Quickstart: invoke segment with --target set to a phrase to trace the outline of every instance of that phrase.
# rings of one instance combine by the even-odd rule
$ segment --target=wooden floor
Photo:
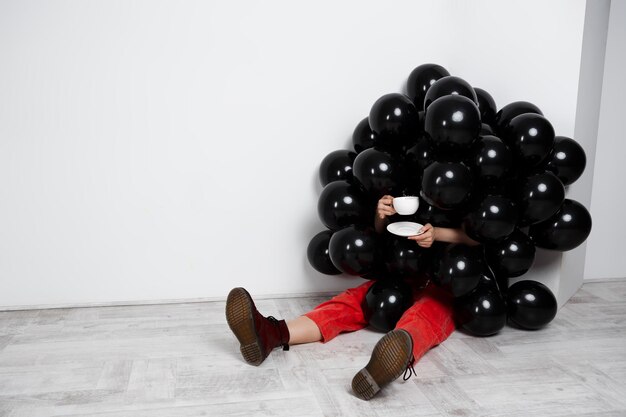
[[[349,384],[353,375],[365,364],[380,334],[368,330],[342,335],[329,343],[298,346],[287,352],[276,350],[259,368],[246,365],[238,354],[238,345],[224,321],[224,302],[0,312],[0,416],[23,417],[53,416],[162,417],[202,416],[494,416],[626,416],[626,280],[586,284],[562,310],[548,328],[530,333],[506,327],[497,337],[475,338],[459,332],[430,352],[415,366],[418,375],[405,382],[395,381],[370,402],[360,401],[350,394]],[[292,318],[315,306],[322,299],[298,298],[256,302],[264,314]]]

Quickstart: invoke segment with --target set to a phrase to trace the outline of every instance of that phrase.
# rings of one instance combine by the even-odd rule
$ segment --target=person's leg
[[[355,396],[368,401],[386,385],[397,378],[417,361],[431,348],[444,341],[454,331],[452,296],[443,289],[431,284],[423,292],[416,294],[414,303],[403,315],[397,324],[394,330],[386,334],[377,344],[367,365],[354,376],[352,386]]]
[[[241,344],[240,349],[245,360],[251,364],[259,366],[274,348],[282,346],[285,351],[292,345],[319,341],[326,342],[342,332],[357,330],[367,326],[367,322],[364,317],[361,304],[369,288],[374,282],[369,281],[359,286],[348,290],[319,305],[313,310],[287,323],[283,320],[277,320],[273,317],[264,317],[257,310],[249,293],[244,288],[234,288],[229,294],[226,305],[226,316],[229,326]]]
[[[402,329],[406,331],[410,334],[413,341],[413,352],[414,360],[417,361],[429,350],[446,340],[455,329],[455,325],[453,317],[453,296],[446,290],[431,283],[423,292],[410,308],[404,313],[396,325],[396,329]]]
[[[374,281],[368,281],[358,286],[349,289],[327,301],[319,305],[311,311],[301,316],[313,322],[319,330],[321,338],[316,340],[320,340],[325,343],[329,341],[341,333],[354,331],[365,328],[368,324],[363,312],[362,305],[368,290],[373,285]]]
[[[290,335],[289,341],[289,345],[303,344],[321,341],[322,337],[320,330],[316,323],[305,315],[304,315],[292,320],[287,323]]]

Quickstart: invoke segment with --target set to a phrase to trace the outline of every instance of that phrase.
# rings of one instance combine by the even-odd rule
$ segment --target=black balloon
[[[563,184],[555,175],[550,172],[542,172],[531,176],[525,179],[520,188],[519,206],[520,208],[520,216],[519,225],[524,226],[534,224],[546,220],[555,213],[561,206],[565,197],[565,190]]]
[[[406,185],[408,189],[406,191],[410,194],[415,194],[419,193],[420,185],[423,172],[428,165],[434,161],[433,149],[426,136],[418,139],[417,143],[412,147],[408,149],[404,158],[406,174]]]
[[[501,195],[511,199],[517,203],[520,196],[521,181],[525,180],[524,175],[528,175],[528,173],[518,172],[515,165],[513,165],[502,178],[497,181],[481,181],[475,186],[476,194],[487,195],[485,194]]]
[[[544,221],[531,226],[529,230],[529,235],[535,245],[542,248],[563,251],[567,251],[575,248],[585,241],[591,231],[592,221],[590,214],[584,206],[578,202],[570,199],[565,199],[559,210],[552,216],[548,219]]]
[[[508,278],[521,276],[529,270],[533,263],[535,258],[535,247],[530,238],[520,230],[516,229],[508,236],[502,240],[490,244],[485,247],[485,256],[488,264],[493,271],[496,277]]]
[[[372,209],[368,204],[368,200],[365,194],[358,186],[351,184],[346,181],[335,181],[328,184],[322,191],[318,200],[318,214],[321,221],[328,229],[337,230],[353,224],[367,224],[371,223]]]
[[[437,285],[441,285],[437,272],[439,269],[440,261],[446,248],[449,246],[449,243],[438,241],[434,241],[430,248],[429,248],[423,252],[421,262],[422,260],[422,271],[427,274],[432,281]]]
[[[386,194],[395,195],[402,187],[401,181],[404,176],[403,168],[400,164],[400,159],[393,154],[378,148],[370,148],[358,154],[353,165],[353,176],[368,192],[376,200]]]
[[[428,281],[427,277],[423,273],[422,259],[425,250],[418,246],[415,242],[404,237],[400,237],[392,236],[386,245],[385,262],[386,267],[390,275],[397,278],[406,278],[411,280],[415,286],[423,288],[427,285]]]
[[[473,158],[473,165],[476,178],[484,182],[494,183],[502,179],[510,170],[513,159],[511,151],[508,147],[500,138],[490,135],[480,137],[476,145]]]
[[[490,336],[500,331],[506,323],[506,306],[503,298],[493,278],[483,275],[479,284],[474,290],[465,296],[461,297],[455,299],[455,317],[457,324],[467,331],[477,336]]]
[[[412,292],[409,285],[400,280],[382,280],[376,282],[369,288],[363,301],[362,307],[365,318],[373,328],[383,332],[388,332],[394,329],[401,316],[412,305]]]
[[[439,284],[449,288],[454,296],[459,297],[467,294],[476,288],[480,281],[483,273],[484,263],[482,249],[461,244],[451,244],[443,252],[436,263],[434,274]]]
[[[464,163],[450,162],[432,162],[424,171],[422,181],[422,196],[429,204],[441,209],[453,209],[461,207],[468,199],[471,193],[473,180],[472,175],[468,167]]]
[[[378,237],[375,231],[370,228],[364,228],[356,226],[349,226],[334,233],[329,242],[329,255],[334,266],[340,271],[350,275],[361,275],[371,273],[378,265],[380,261],[380,252]]]
[[[413,215],[412,220],[422,224],[430,223],[436,227],[459,228],[462,226],[463,213],[457,210],[443,210],[431,205],[421,196],[419,198],[419,203],[417,212]]]
[[[378,262],[378,259],[377,262],[374,266],[371,271],[361,274],[360,277],[364,279],[376,281],[390,276],[390,274],[383,262]],[[384,245],[384,242],[379,242],[379,245]]]
[[[494,135],[494,129],[489,125],[485,123],[481,123],[481,128],[479,133],[481,136],[488,135]]]
[[[486,91],[480,88],[474,88],[477,98],[478,102],[478,106],[480,113],[482,123],[486,123],[490,126],[496,126],[496,115],[497,109],[495,101],[491,95]]]
[[[468,236],[477,241],[484,242],[494,241],[505,237],[511,234],[515,228],[518,216],[518,210],[514,202],[510,199],[503,196],[495,195],[486,195],[478,204],[478,205],[467,214],[464,219],[464,229]]]
[[[369,123],[368,117],[366,117],[358,123],[353,132],[352,140],[355,151],[359,153],[366,149],[373,147],[376,139],[376,135],[371,129]]]
[[[548,287],[539,282],[528,280],[519,281],[510,286],[507,294],[508,316],[509,320],[514,324],[524,329],[533,330],[539,329],[543,327],[553,320],[557,312],[557,301],[554,295]]]
[[[309,262],[314,269],[321,273],[329,275],[336,275],[342,273],[334,265],[330,259],[329,250],[329,242],[333,232],[331,231],[322,231],[315,235],[311,240],[307,248],[307,257]]]
[[[536,114],[543,115],[540,109],[535,105],[531,103],[523,101],[517,101],[506,105],[496,114],[496,123],[498,132],[505,130],[511,120],[515,117],[522,114],[531,113]]]
[[[415,242],[403,237],[398,237],[394,236],[389,238],[389,241],[387,245],[385,257],[385,262],[388,270],[395,275],[400,276],[414,276],[420,274],[420,261],[421,249]]]
[[[343,180],[350,182],[353,176],[352,171],[352,166],[357,153],[345,150],[337,150],[328,154],[321,162],[319,170],[319,178],[322,186],[325,186],[332,181]]]
[[[548,120],[540,114],[528,113],[514,117],[509,123],[507,128],[503,134],[502,138],[511,148],[515,156],[524,168],[531,168],[536,166],[546,158],[552,149],[554,144],[555,136],[554,128]]]
[[[477,139],[481,128],[480,114],[477,107],[469,98],[458,95],[448,95],[437,99],[431,103],[425,114],[424,131],[429,136],[432,141],[433,145],[442,150],[453,152],[459,152],[468,150]]]
[[[375,102],[370,111],[369,118],[369,122],[371,129],[375,134],[375,143],[381,146],[392,148],[400,148],[415,140],[419,129],[419,116],[418,111],[410,99],[406,95],[395,93],[391,93],[381,97]]]
[[[556,135],[553,150],[546,160],[545,168],[553,173],[562,181],[564,185],[569,185],[576,181],[582,174],[586,166],[586,156],[583,148],[573,139]]]
[[[407,84],[407,92],[409,96],[418,110],[424,110],[424,101],[426,93],[429,89],[437,80],[450,75],[448,71],[443,67],[438,64],[423,64],[415,68],[408,77]]]
[[[428,112],[429,106],[436,100],[441,97],[449,95],[454,95],[463,96],[471,100],[476,105],[478,105],[478,101],[476,93],[472,87],[467,81],[455,76],[446,76],[433,83],[426,93],[424,100],[424,109]]]

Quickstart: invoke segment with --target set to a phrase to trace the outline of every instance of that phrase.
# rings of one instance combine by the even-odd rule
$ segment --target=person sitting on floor
[[[247,363],[259,366],[274,348],[281,347],[288,351],[290,345],[317,342],[328,342],[341,333],[359,330],[368,325],[361,307],[368,290],[375,281],[369,281],[354,288],[349,289],[316,307],[311,311],[288,322],[271,317],[265,317],[258,312],[250,294],[243,288],[235,288],[230,291],[226,304],[226,316],[228,325],[239,341],[241,354]],[[452,307],[452,295],[443,288],[430,283],[423,290],[414,288],[412,306],[405,311],[393,330],[381,338],[374,348],[369,361],[352,379],[352,389],[358,398],[369,400],[383,388],[407,370],[412,371],[412,365],[430,349],[444,341],[455,329]],[[418,235],[408,237],[421,247],[428,248],[436,241],[474,245],[479,244],[467,236],[463,230],[437,227],[425,224]],[[389,216],[396,213],[392,205],[393,197],[386,195],[379,200],[376,211],[375,228],[378,233],[383,233]]]

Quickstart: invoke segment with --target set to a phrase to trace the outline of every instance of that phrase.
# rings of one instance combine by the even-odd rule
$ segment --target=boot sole
[[[247,363],[257,366],[261,364],[265,359],[259,338],[258,338],[253,316],[254,304],[250,295],[244,288],[235,288],[229,292],[226,304],[226,317],[228,325],[239,341],[241,354]]]
[[[375,396],[383,387],[403,374],[409,364],[412,354],[413,343],[410,335],[405,330],[395,330],[386,334],[375,346],[368,364],[355,375],[352,381],[352,387],[353,391],[357,397],[364,400],[368,400]]]

